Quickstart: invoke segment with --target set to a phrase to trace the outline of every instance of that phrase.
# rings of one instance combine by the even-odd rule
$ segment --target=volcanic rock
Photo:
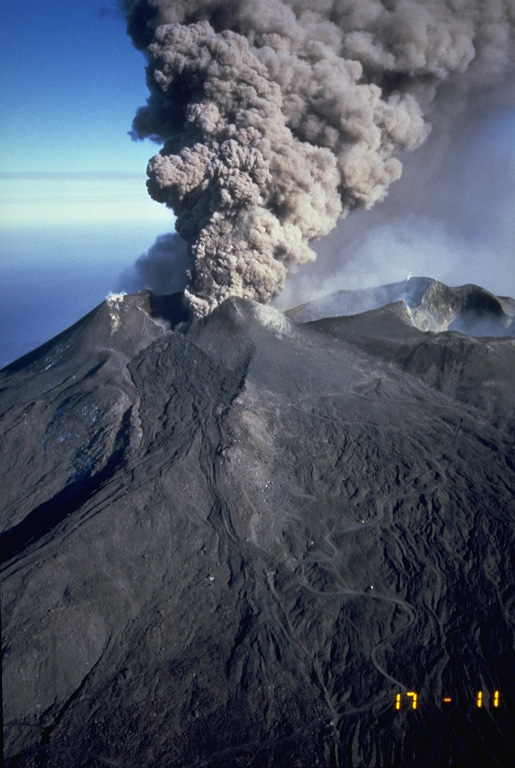
[[[413,325],[424,331],[436,331],[455,330],[473,336],[515,336],[515,301],[508,297],[499,297],[477,286],[469,284],[453,288],[431,278],[410,278],[404,281],[383,286],[358,290],[344,290],[338,291],[290,310],[286,314],[297,322],[305,322],[322,318],[361,313],[402,300],[408,309]]]
[[[229,299],[208,317],[188,325],[180,301],[143,294],[111,297],[70,329],[0,372],[0,412],[2,416],[2,622],[5,761],[10,768],[102,766],[418,766],[506,766],[514,760],[513,567],[515,468],[515,338],[420,330],[419,314],[446,316],[447,328],[480,306],[510,331],[509,299],[483,301],[486,293],[420,284],[415,305],[394,293],[391,304],[355,315],[295,323],[307,310],[284,314],[242,299]],[[448,296],[464,299],[457,309]]]

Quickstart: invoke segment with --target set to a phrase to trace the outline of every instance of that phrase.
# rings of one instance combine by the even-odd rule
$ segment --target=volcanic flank
[[[351,317],[328,317],[303,324],[251,301],[231,297],[206,318],[186,323],[181,297],[113,296],[63,334],[1,371],[2,457],[2,619],[5,758],[11,768],[103,766],[507,766],[514,760],[513,570],[512,565],[515,476],[514,338],[419,330],[414,323],[417,305],[427,318],[458,320],[478,305],[491,325],[507,329],[514,304],[472,286],[456,289],[425,280],[412,281],[410,307],[407,285],[382,288],[395,302]]]

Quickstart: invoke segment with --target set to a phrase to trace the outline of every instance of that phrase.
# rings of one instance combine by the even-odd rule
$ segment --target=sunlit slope
[[[451,287],[430,278],[411,278],[401,282],[359,290],[340,290],[290,310],[286,314],[298,322],[306,322],[323,318],[357,314],[379,308],[401,300],[405,303],[412,324],[421,330],[438,332],[453,330],[469,335],[480,336],[515,336],[515,301],[508,297],[499,297],[478,286],[470,284],[456,287]]]

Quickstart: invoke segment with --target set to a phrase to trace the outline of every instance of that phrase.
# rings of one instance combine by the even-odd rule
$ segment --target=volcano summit
[[[10,768],[102,766],[420,766],[505,766],[514,761],[513,563],[515,404],[513,394],[515,342],[511,332],[513,302],[469,286],[456,289],[422,280],[378,291],[375,308],[350,316],[328,316],[327,307],[308,309],[321,319],[299,322],[306,307],[286,315],[241,298],[229,298],[207,317],[187,324],[180,297],[112,296],[69,330],[1,371],[2,457],[2,621],[5,760]],[[475,337],[453,330],[420,330],[421,321],[467,325],[472,307],[481,309],[482,319],[505,334]],[[394,301],[377,307],[379,295]],[[355,307],[372,297],[352,298]]]

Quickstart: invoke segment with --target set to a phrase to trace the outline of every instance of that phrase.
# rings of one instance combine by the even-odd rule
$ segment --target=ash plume
[[[127,292],[136,292],[146,288],[157,294],[171,294],[183,291],[187,284],[187,276],[190,266],[190,259],[186,243],[176,232],[160,235],[149,249],[139,257],[132,268],[125,271],[121,277],[120,288]]]
[[[457,88],[460,97],[497,84],[511,67],[515,13],[514,0],[423,0],[267,0],[122,0],[133,43],[147,54],[150,97],[134,118],[134,138],[150,138],[164,145],[148,166],[150,196],[175,210],[177,231],[187,243],[192,264],[185,296],[194,315],[203,316],[232,294],[266,303],[282,290],[287,271],[316,257],[309,243],[327,234],[353,208],[369,208],[384,198],[391,183],[400,178],[402,168],[396,153],[417,148],[425,141],[442,86]]]

